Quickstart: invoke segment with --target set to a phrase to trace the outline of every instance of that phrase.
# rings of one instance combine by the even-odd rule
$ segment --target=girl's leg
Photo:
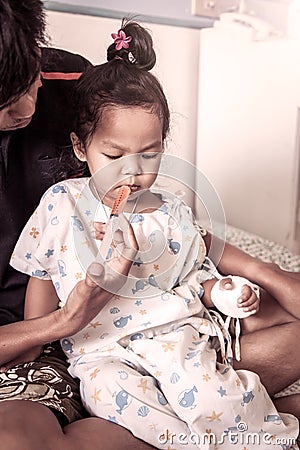
[[[192,325],[184,325],[175,331],[154,337],[152,340],[137,340],[132,343],[136,355],[142,358],[138,361],[153,375],[158,374],[160,387],[175,412],[181,419],[189,424],[191,431],[200,436],[211,427],[217,439],[221,439],[225,430],[235,426],[237,417],[241,417],[244,422],[248,424],[250,432],[257,432],[263,422],[266,432],[278,434],[287,432],[289,437],[294,437],[297,433],[297,427],[296,420],[285,422],[286,426],[264,422],[265,415],[277,414],[275,407],[266,394],[259,381],[257,375],[248,371],[242,371],[236,372],[227,366],[221,365],[216,365],[216,353],[210,346],[210,342],[205,334],[197,335],[197,328],[205,327],[204,323],[194,321]],[[250,401],[244,398],[250,393],[252,397]],[[221,415],[221,420],[215,417],[217,411]]]
[[[136,437],[146,441],[156,448],[165,448],[160,441],[159,436],[165,436],[166,430],[171,430],[179,434],[189,435],[189,429],[186,423],[178,417],[158,387],[156,379],[146,374],[136,361],[125,348],[114,349],[118,353],[118,357],[108,356],[97,361],[92,361],[86,365],[81,373],[81,383],[80,388],[82,401],[88,412],[93,416],[100,417],[113,422],[129,430]]]
[[[50,409],[36,402],[20,400],[7,401],[0,402],[0,424],[1,448],[8,450],[89,450],[93,449],[98,450],[149,450],[154,448],[144,442],[137,439],[126,429],[101,419],[95,418],[82,419],[71,424],[62,429],[56,417]]]

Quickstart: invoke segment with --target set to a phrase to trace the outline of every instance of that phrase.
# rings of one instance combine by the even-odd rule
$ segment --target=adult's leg
[[[234,369],[246,369],[256,372],[260,377],[263,384],[264,384],[270,395],[272,395],[278,392],[300,378],[300,358],[298,344],[300,332],[300,320],[292,322],[274,326],[246,334],[241,336],[240,340],[241,346],[241,361],[234,361]]]
[[[234,361],[234,369],[245,369],[253,371],[259,375],[262,382],[271,396],[285,388],[300,378],[300,360],[299,351],[297,343],[300,335],[300,321],[292,322],[267,328],[254,332],[246,334],[241,337],[241,362]],[[296,416],[300,421],[300,394],[295,394],[273,400],[278,411],[283,412],[288,412]]]
[[[88,450],[92,449],[99,450],[149,450],[154,448],[135,438],[129,431],[124,428],[104,420],[97,418],[92,418],[82,419],[71,424],[62,429],[56,417],[51,410],[45,406],[35,402],[20,400],[6,401],[0,403],[0,425],[1,447],[6,450]]]
[[[261,263],[261,269],[257,268],[252,275],[251,279],[266,291],[280,304],[283,309],[297,319],[300,320],[300,273],[284,271],[275,264]]]
[[[261,290],[260,297],[261,298],[260,307],[259,311],[255,314],[241,320],[241,326],[243,335],[267,328],[292,322],[300,322],[297,318],[285,309],[282,305],[282,301],[280,297],[276,298],[276,299],[267,292],[265,290]],[[299,305],[300,303],[300,282],[299,284]]]
[[[284,275],[295,279],[299,281],[300,281],[300,272],[291,271],[283,269],[281,269],[279,265],[275,263],[265,263],[265,265],[270,267],[270,269],[277,273],[281,275]]]
[[[79,441],[78,450],[130,450],[153,450],[154,447],[134,437],[132,433],[123,427],[99,418],[91,417],[92,418],[82,419],[73,423],[64,428],[65,441],[68,442],[69,447],[62,447],[61,450],[70,449],[70,450],[74,449],[74,443]],[[55,447],[51,450],[60,450]]]
[[[290,395],[274,399],[274,403],[279,412],[290,413],[292,414],[300,420],[300,393],[298,394]]]
[[[299,318],[300,304],[300,281],[299,274],[292,274],[281,270],[272,265],[273,283],[268,285],[268,292],[261,290],[261,303],[259,312],[241,321],[242,325],[241,348],[241,362],[235,362],[235,368],[244,368],[258,373],[263,383],[271,395],[278,392],[300,378],[300,355],[296,344],[300,335],[300,322]]]

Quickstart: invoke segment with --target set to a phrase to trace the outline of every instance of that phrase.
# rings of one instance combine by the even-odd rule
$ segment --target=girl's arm
[[[46,316],[57,309],[59,300],[53,284],[51,280],[42,280],[31,276],[28,283],[25,297],[24,318],[26,320]],[[38,357],[42,353],[43,345],[39,345],[34,347],[20,356],[23,362],[28,361],[32,361]],[[16,363],[15,359],[12,363]]]
[[[213,261],[222,275],[236,275],[247,278],[254,283],[258,281],[249,278],[255,276],[256,269],[260,263],[259,259],[254,258],[231,244],[225,243],[220,239],[213,235],[214,245],[223,250],[221,255],[219,255],[219,261]],[[202,236],[204,240],[207,249],[209,249],[211,245],[212,240],[212,236],[208,231],[205,236]]]
[[[55,289],[51,280],[42,280],[38,278],[31,277],[28,282],[25,299],[24,318],[25,320],[40,317],[48,314],[56,310],[58,306],[59,299],[56,293]]]
[[[244,277],[257,284],[265,289],[268,287],[270,282],[272,283],[272,269],[270,265],[253,257],[230,244],[221,242],[222,240],[214,236],[213,239],[220,244],[220,248],[224,247],[222,254],[219,261],[213,261],[222,275],[235,275]],[[208,233],[204,236],[203,236],[207,249],[209,249],[212,241],[212,234]]]

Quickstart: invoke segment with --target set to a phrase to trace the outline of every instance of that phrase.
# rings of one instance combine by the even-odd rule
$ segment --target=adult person
[[[52,168],[58,164],[60,157],[59,149],[69,144],[68,135],[72,118],[69,114],[71,110],[67,105],[58,115],[58,104],[68,105],[71,81],[66,79],[59,81],[53,79],[54,75],[43,75],[43,86],[39,89],[38,75],[40,70],[40,45],[44,43],[44,17],[42,11],[42,3],[38,0],[0,0],[1,78],[0,117],[2,168],[5,175],[2,179],[1,202],[2,219],[5,224],[1,230],[1,317],[0,338],[1,345],[0,364],[5,365],[32,348],[74,333],[85,326],[97,313],[107,294],[88,278],[78,283],[70,295],[65,307],[42,318],[36,318],[29,321],[22,321],[18,305],[23,305],[26,279],[15,278],[8,265],[8,253],[12,250],[19,233],[42,193],[55,180],[51,179]],[[56,409],[46,398],[44,403],[17,400],[0,402],[0,427],[1,443],[5,449],[85,449],[151,448],[140,441],[134,439],[123,429],[95,418],[85,418],[66,425],[67,417]],[[300,369],[299,357],[294,341],[299,332],[299,319],[289,318],[282,324],[279,319],[269,330],[262,327],[258,334],[250,333],[242,337],[243,350],[241,366],[254,370],[260,374],[266,387],[273,393],[289,384],[299,377]],[[299,296],[297,292],[298,280],[292,275],[283,274],[278,268],[261,263],[243,254],[243,263],[236,267],[226,263],[228,256],[240,251],[230,246],[226,246],[221,269],[224,273],[234,273],[246,277],[270,290],[275,297],[279,289],[292,296],[284,295],[285,300],[297,303]],[[38,389],[45,388],[49,372],[43,373],[41,367],[57,368],[57,353],[51,353],[40,358]],[[65,68],[56,66],[63,60],[58,51],[56,61],[47,57],[48,73],[63,73]],[[69,384],[68,373],[61,366],[59,377],[66,388]],[[75,79],[86,64],[82,60],[80,66],[69,68]],[[285,358],[285,370],[274,384],[274,376]],[[51,107],[46,105],[53,97],[56,89],[60,89]],[[64,133],[64,121],[69,118],[69,129]],[[76,387],[73,387],[71,399],[76,398]],[[289,404],[289,412],[295,413]],[[41,68],[45,71],[43,58]],[[279,282],[274,284],[274,275]],[[38,169],[37,160],[42,161]],[[41,171],[43,165],[48,167]]]

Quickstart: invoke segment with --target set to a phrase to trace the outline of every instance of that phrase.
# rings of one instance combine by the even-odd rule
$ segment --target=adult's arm
[[[0,327],[0,367],[11,361],[15,360],[21,355],[32,350],[34,356],[36,349],[48,343],[76,333],[87,325],[99,312],[111,298],[113,294],[125,281],[137,249],[137,243],[132,228],[124,217],[120,216],[120,227],[114,235],[107,233],[107,240],[119,246],[123,250],[118,258],[113,258],[104,265],[96,261],[89,266],[85,279],[77,283],[69,295],[66,304],[61,308],[51,312],[53,308],[57,298],[50,280],[45,281],[39,280],[34,280],[29,284],[26,296],[31,297],[30,302],[26,297],[26,303],[31,304],[25,312],[25,316],[31,316],[32,318]],[[48,307],[45,303],[47,299],[51,298]],[[49,313],[45,314],[48,308]]]
[[[13,323],[0,327],[0,366],[35,347],[42,346],[49,342],[57,340],[77,332],[89,323],[97,314],[106,302],[110,299],[112,294],[102,289],[87,275],[85,279],[79,282],[70,293],[66,305],[60,309],[54,311],[43,316]]]

